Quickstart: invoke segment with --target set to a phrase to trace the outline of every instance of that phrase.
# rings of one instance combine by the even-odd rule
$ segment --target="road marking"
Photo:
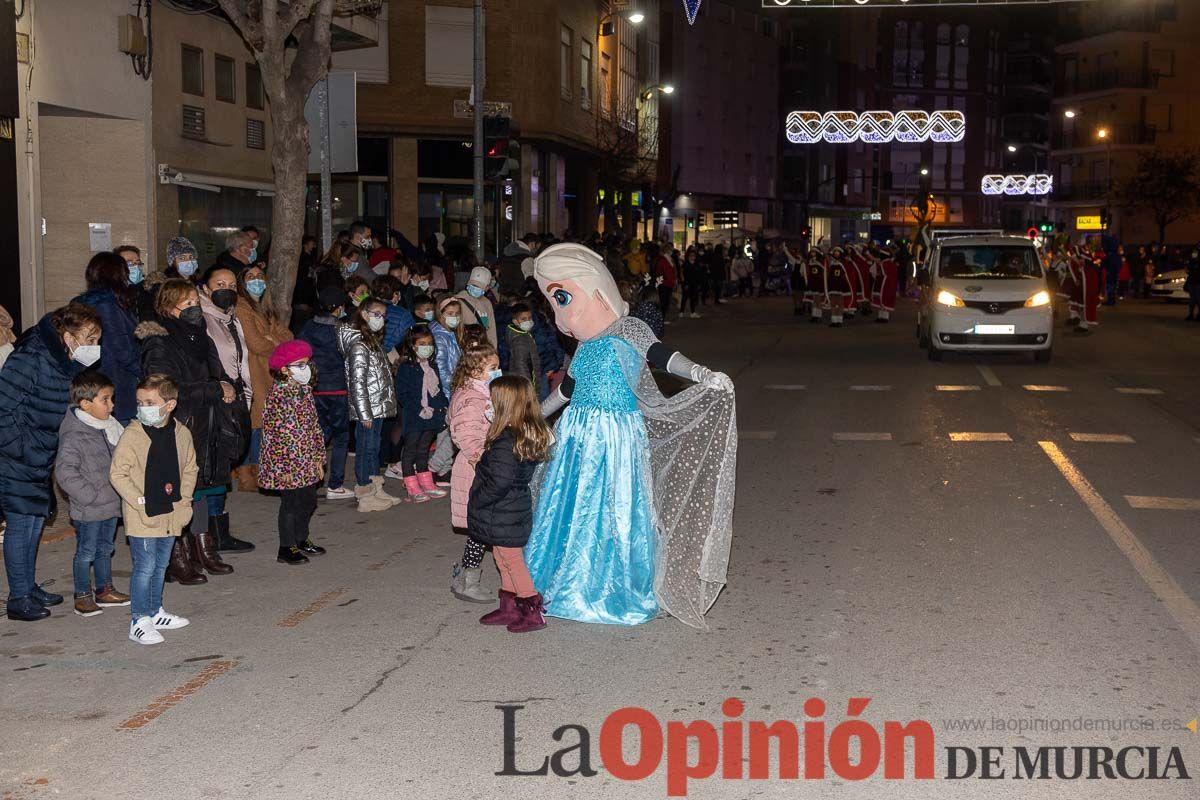
[[[1132,496],[1126,495],[1125,498],[1131,507],[1141,509],[1188,511],[1200,511],[1200,500],[1187,498],[1156,497],[1148,496]]]
[[[1114,390],[1119,393],[1134,395],[1163,395],[1162,391],[1158,389],[1133,387],[1119,387]]]
[[[1011,442],[1012,440],[1009,434],[1001,432],[951,432],[949,435],[950,440],[956,442]]]
[[[1023,385],[1024,389],[1031,392],[1071,392],[1070,388],[1065,386],[1031,384],[1033,385]]]
[[[1130,436],[1121,434],[1081,433],[1072,432],[1069,435],[1072,440],[1077,442],[1098,443],[1135,443],[1134,438]]]
[[[1200,609],[1149,552],[1137,537],[1054,442],[1042,441],[1039,445],[1078,495],[1118,548],[1126,557],[1196,647],[1200,649]]]
[[[890,391],[893,387],[890,385],[853,385],[848,388],[852,391]]]
[[[935,390],[941,392],[956,392],[977,391],[981,391],[981,387],[978,385],[936,385]]]
[[[325,593],[310,605],[284,618],[277,623],[277,627],[290,628],[295,627],[305,620],[312,616],[328,605],[335,599],[348,591],[348,587],[343,587]]]
[[[158,717],[177,704],[235,667],[240,662],[236,660],[218,660],[206,666],[194,677],[186,683],[152,702],[141,711],[118,725],[118,730],[138,730]]]
[[[772,440],[776,438],[777,432],[772,429],[767,431],[739,431],[739,438],[747,440]]]
[[[1001,382],[992,369],[985,365],[980,365],[976,364],[977,368],[989,386],[1002,386]]]
[[[764,388],[768,390],[787,391],[801,391],[806,390],[807,386],[796,384],[767,384]]]
[[[844,433],[834,433],[832,437],[834,441],[892,441],[892,434],[883,432],[846,432]]]

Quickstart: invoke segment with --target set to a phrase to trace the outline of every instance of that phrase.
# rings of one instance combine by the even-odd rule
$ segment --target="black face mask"
[[[229,289],[219,289],[211,293],[211,300],[216,307],[223,311],[227,311],[235,305],[237,298],[237,294],[235,290]]]
[[[184,322],[193,325],[200,325],[204,323],[203,314],[199,306],[189,306],[180,311],[179,315],[179,319]]]

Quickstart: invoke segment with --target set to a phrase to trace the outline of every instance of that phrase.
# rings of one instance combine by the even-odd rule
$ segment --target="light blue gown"
[[[632,388],[645,360],[631,344],[618,336],[604,336],[580,344],[570,371],[576,383],[569,402],[555,429],[556,441],[553,456],[544,469],[525,557],[535,586],[542,594],[547,614],[577,621],[632,625],[650,620],[660,613],[654,590],[656,545],[656,524],[650,472],[650,449],[645,422]]]

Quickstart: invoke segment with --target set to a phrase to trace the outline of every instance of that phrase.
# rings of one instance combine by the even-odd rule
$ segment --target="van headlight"
[[[936,297],[936,302],[939,304],[952,307],[965,307],[964,301],[953,293],[945,290],[941,290]]]
[[[1048,291],[1042,289],[1030,297],[1026,300],[1024,306],[1027,308],[1039,307],[1051,304],[1051,297]]]

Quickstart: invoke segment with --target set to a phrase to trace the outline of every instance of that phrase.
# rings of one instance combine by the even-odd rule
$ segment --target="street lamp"
[[[1016,153],[1018,149],[1016,145],[1012,144],[1007,145],[1007,151],[1010,153]]]
[[[627,19],[633,24],[637,25],[644,21],[645,15],[641,12],[635,10],[628,15]]]
[[[1077,112],[1072,109],[1066,109],[1064,112],[1064,116],[1069,119],[1076,118]]]
[[[609,13],[601,19],[600,30],[600,37],[613,35],[616,31],[616,27],[613,14]],[[645,14],[636,8],[629,11],[624,14],[625,18],[633,25],[640,25],[645,19]]]
[[[639,98],[641,102],[649,101],[655,92],[670,95],[675,91],[673,84],[655,84],[648,87],[640,93]]]

